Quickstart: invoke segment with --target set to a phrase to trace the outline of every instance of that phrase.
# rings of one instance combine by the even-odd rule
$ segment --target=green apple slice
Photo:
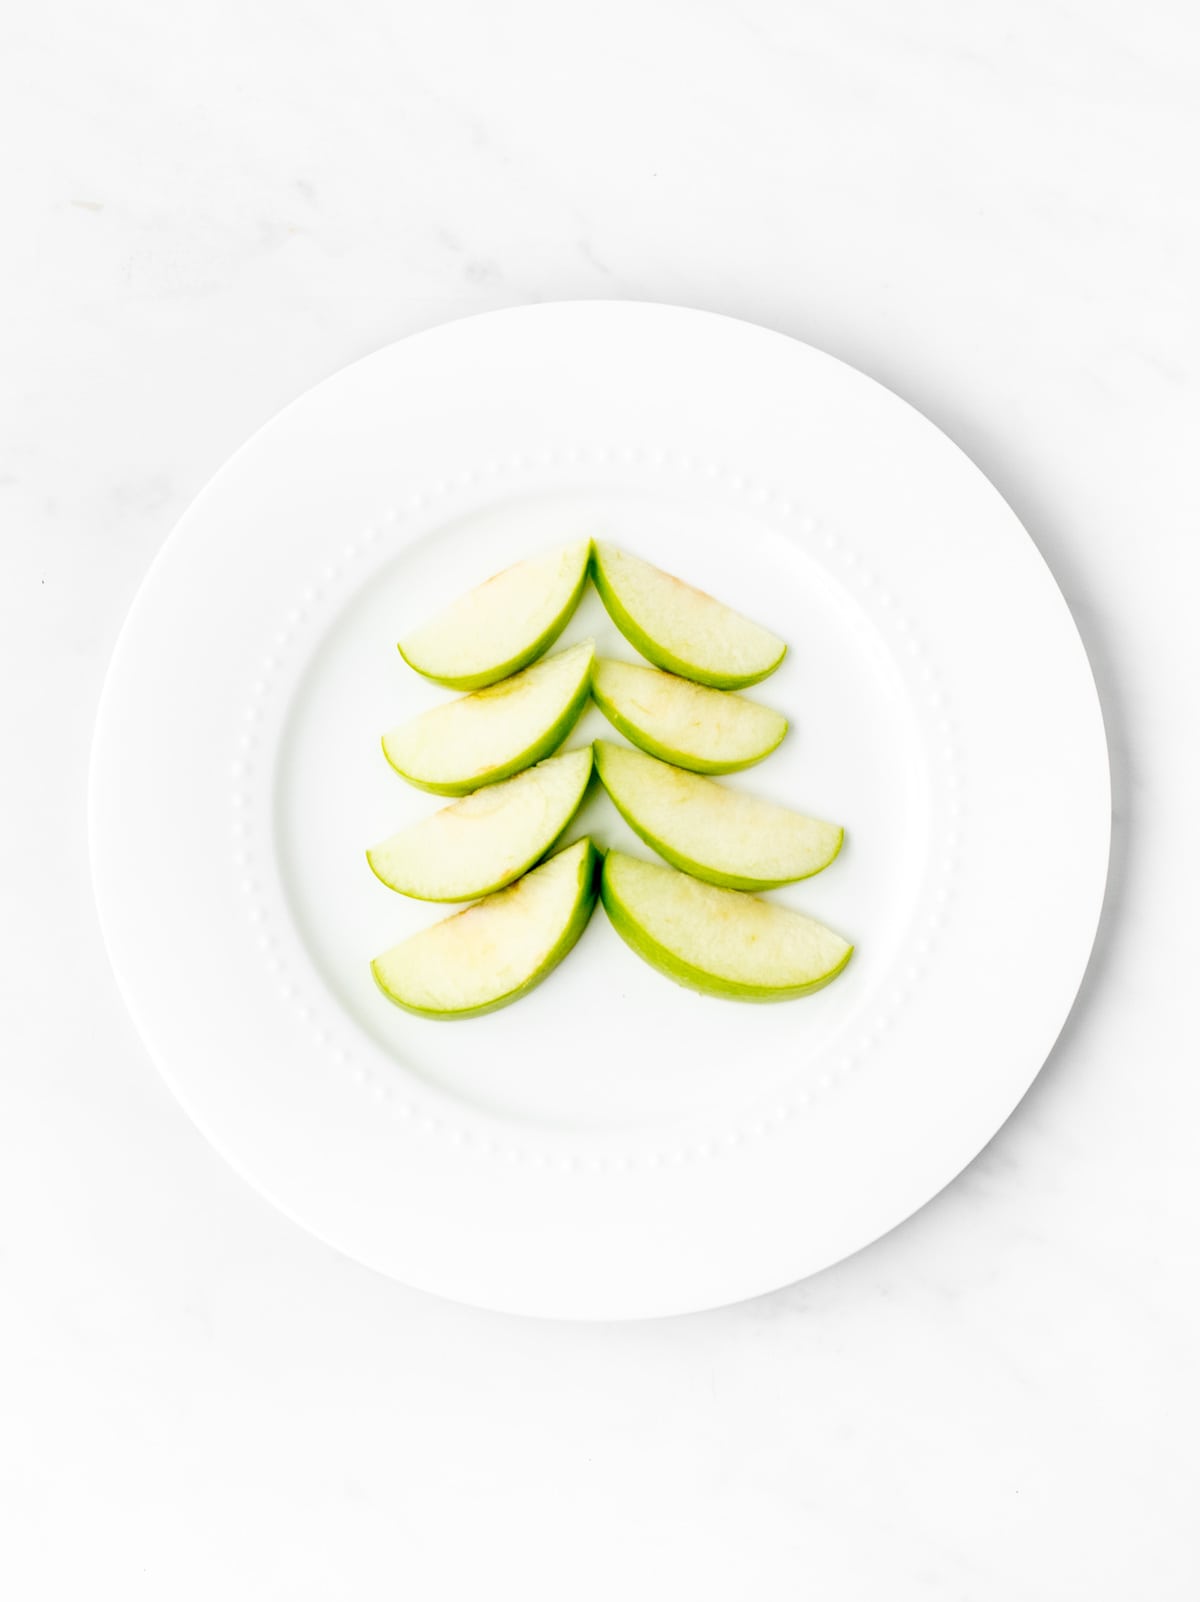
[[[656,669],[602,658],[595,663],[592,678],[592,698],[608,720],[635,745],[657,757],[693,771],[708,773],[728,773],[756,764],[778,747],[788,730],[788,721],[782,714],[739,695],[710,688]]]
[[[510,886],[402,942],[372,962],[372,972],[381,989],[395,1003],[408,1011],[434,1018],[459,1018],[493,1011],[518,999],[544,979],[572,949],[587,923],[595,904],[598,854],[591,840],[585,838],[560,852]]]
[[[760,681],[776,669],[786,653],[786,644],[771,632],[668,573],[612,545],[598,541],[593,545],[592,568],[595,584],[613,621],[638,652],[665,670],[719,689],[739,689]]]
[[[412,784],[435,793],[459,796],[509,777],[549,755],[565,739],[580,714],[589,692],[594,642],[586,641],[538,662],[502,682],[433,709],[383,736],[383,750],[393,768]]]
[[[487,686],[513,674],[540,656],[559,636],[574,611],[587,578],[590,541],[585,541],[526,560],[502,571],[457,600],[438,617],[414,631],[398,644],[402,656],[417,672],[449,688],[467,690]]]
[[[710,994],[751,1001],[783,1000],[816,991],[836,977],[849,961],[854,948],[832,930],[800,914],[738,891],[714,887],[674,870],[610,850],[604,862],[601,889],[604,906],[615,929],[642,958],[680,984]]]
[[[596,769],[603,784],[620,813],[643,840],[675,867],[713,884],[739,890],[763,890],[808,877],[825,868],[837,856],[843,841],[842,828],[724,787],[713,779],[681,770],[638,751],[600,740],[594,742]]]
[[[367,861],[381,882],[407,896],[440,903],[473,900],[498,891],[522,875],[548,851],[578,810],[592,770],[591,746],[552,757],[511,778],[473,793],[397,834],[367,852]]]

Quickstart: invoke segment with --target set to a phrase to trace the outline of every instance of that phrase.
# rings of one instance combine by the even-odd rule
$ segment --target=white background
[[[387,4],[382,0],[177,8],[115,0],[4,10],[0,95],[5,200],[0,215],[0,659],[6,764],[0,794],[0,1590],[15,1598],[633,1598],[1107,1602],[1192,1600],[1200,1591],[1196,1504],[1200,1084],[1196,1021],[1198,546],[1200,49],[1191,4],[887,3]],[[1115,775],[1115,848],[1105,920],[1082,997],[1045,1071],[1008,1125],[956,1185],[873,1249],[791,1290],[713,1315],[624,1327],[542,1325],[448,1306],[375,1277],[305,1237],[231,1175],[172,1102],[134,1036],[112,984],[91,906],[83,803],[90,728],[108,654],[139,580],[179,513],[232,449],[295,393],[386,341],[473,310],[570,296],[654,298],[730,312],[791,332],[869,371],[919,406],[979,461],[1028,525],[1073,606],[1103,694]],[[219,619],[199,619],[186,650],[219,651]],[[1030,963],[1054,929],[1031,930]]]

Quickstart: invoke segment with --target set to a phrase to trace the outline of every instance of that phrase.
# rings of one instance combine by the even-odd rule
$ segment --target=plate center
[[[923,876],[929,839],[929,768],[904,680],[870,617],[791,527],[695,492],[578,487],[496,501],[401,539],[343,610],[308,664],[289,711],[274,777],[278,866],[297,929],[323,979],[351,1021],[385,1053],[398,1080],[413,1076],[495,1117],[577,1130],[659,1128],[695,1118],[733,1119],[820,1077],[901,952]],[[365,848],[450,802],[410,788],[388,767],[379,746],[384,731],[450,696],[406,667],[394,642],[461,592],[526,555],[590,536],[615,541],[711,593],[777,632],[790,646],[782,668],[747,694],[785,713],[792,724],[783,745],[763,763],[719,782],[843,824],[847,844],[824,874],[770,895],[829,924],[856,944],[856,956],[840,980],[810,998],[759,1006],[707,998],[679,988],[641,962],[610,927],[600,906],[576,948],[543,986],[502,1012],[455,1022],[424,1021],[391,1005],[371,980],[369,960],[412,933],[458,909],[405,900],[382,885],[365,864]],[[587,832],[603,845],[650,857],[601,792],[591,795],[563,843]],[[593,635],[600,654],[638,662],[590,588],[557,648]],[[590,704],[566,748],[600,737],[621,739]]]

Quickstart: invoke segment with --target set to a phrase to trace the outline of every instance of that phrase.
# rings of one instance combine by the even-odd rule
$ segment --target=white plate
[[[664,306],[591,302],[524,308],[463,321],[391,346],[304,395],[239,452],[188,511],[147,577],[116,651],[99,714],[91,781],[92,860],[103,923],[119,982],[149,1050],[191,1115],[236,1168],[291,1216],[353,1257],[417,1286],[492,1308],[573,1317],[630,1317],[700,1309],[778,1287],[860,1248],[925,1202],[978,1152],[1033,1080],[1073,1003],[1097,925],[1107,862],[1110,796],[1102,721],[1085,654],[1062,597],[1030,540],[994,489],[940,432],[884,388],[817,351],[745,323]],[[644,966],[597,913],[577,948],[546,984],[510,1010],[455,1024],[418,1020],[387,1004],[369,978],[369,958],[446,910],[405,902],[373,879],[365,846],[441,803],[404,786],[379,753],[381,731],[443,696],[404,667],[393,642],[453,595],[529,552],[589,535],[616,539],[762,621],[790,642],[786,666],[752,693],[790,715],[793,732],[765,765],[726,781],[844,822],[848,845],[828,872],[777,897],[812,912],[857,942],[851,968],[819,995],[766,1008],[698,997]],[[590,592],[563,643],[595,633],[604,652],[633,657]],[[635,845],[602,796],[583,819],[603,844]],[[608,730],[590,708],[571,744]]]

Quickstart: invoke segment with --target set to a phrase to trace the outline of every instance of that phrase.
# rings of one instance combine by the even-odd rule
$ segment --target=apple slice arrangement
[[[482,584],[399,644],[405,662],[435,683],[472,692],[433,709],[383,736],[386,759],[411,785],[459,800],[367,851],[368,864],[384,886],[425,901],[475,903],[390,949],[371,964],[378,985],[400,1008],[433,1018],[462,1018],[502,1008],[535,987],[572,950],[600,898],[614,928],[637,954],[676,982],[707,994],[756,1001],[787,999],[818,990],[844,970],[854,947],[822,924],[753,894],[812,876],[832,863],[842,846],[842,828],[725,787],[709,776],[747,768],[775,751],[789,728],[783,715],[737,693],[772,673],[787,652],[783,640],[700,591],[613,545],[587,541],[517,564]],[[581,805],[593,773],[630,827],[669,867],[598,847],[587,837],[549,855]],[[653,668],[597,658],[591,640],[546,656],[575,610],[589,573],[615,625]],[[606,741],[557,754],[590,697],[634,749]]]

